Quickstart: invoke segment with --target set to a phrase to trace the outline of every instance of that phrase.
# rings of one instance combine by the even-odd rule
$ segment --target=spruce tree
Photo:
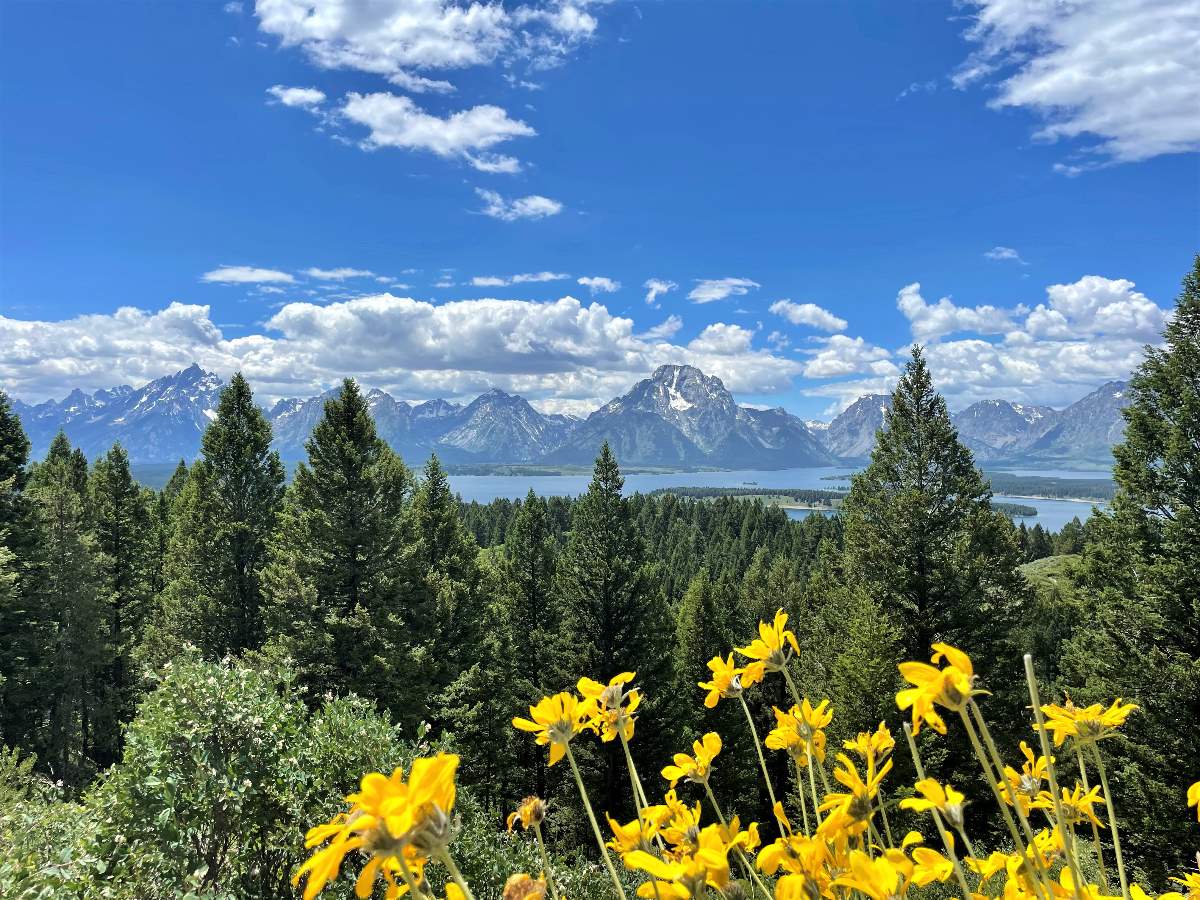
[[[886,614],[903,625],[902,650],[908,659],[926,659],[935,640],[948,642],[978,655],[982,663],[1006,653],[996,644],[1007,632],[1029,599],[1028,587],[1017,568],[1022,561],[1014,530],[1005,516],[990,507],[991,489],[975,466],[970,452],[958,439],[943,398],[935,392],[921,348],[916,346],[893,395],[891,407],[866,470],[853,476],[851,489],[842,507],[846,576],[880,602]],[[1009,669],[1019,671],[1019,660],[1009,660]]]
[[[325,402],[323,415],[306,444],[308,461],[298,466],[270,546],[269,561],[263,572],[263,587],[269,606],[270,648],[295,659],[303,681],[315,691],[356,692],[379,702],[409,725],[424,711],[409,700],[410,683],[405,680],[422,661],[414,659],[404,600],[413,582],[402,558],[407,541],[405,514],[412,478],[401,460],[378,435],[365,399],[354,380],[347,378],[338,394]]]
[[[141,635],[150,608],[155,577],[155,531],[153,517],[153,496],[133,480],[126,451],[118,444],[96,463],[89,479],[90,527],[100,606],[107,621],[109,668],[103,680],[101,709],[96,726],[96,759],[102,767],[120,758],[120,724],[132,718],[136,696],[136,680],[132,652]]]
[[[26,689],[34,679],[33,662],[30,655],[34,638],[20,578],[31,545],[32,531],[28,501],[23,492],[27,479],[27,466],[30,443],[5,393],[0,390],[0,574],[0,670],[0,744],[28,746],[24,704],[31,698]]]
[[[285,471],[277,453],[271,450],[271,426],[253,400],[248,382],[239,372],[221,393],[214,420],[202,437],[201,458],[194,464],[173,506],[174,521],[164,566],[166,585],[162,598],[162,615],[153,641],[159,648],[152,656],[170,655],[181,642],[192,642],[211,658],[259,647],[263,639],[262,604],[259,570],[265,561],[267,539],[273,529],[283,495]]]
[[[642,538],[631,515],[628,501],[622,496],[623,480],[615,458],[606,441],[597,459],[588,491],[573,505],[571,534],[556,573],[556,589],[568,612],[571,635],[576,647],[575,664],[577,673],[604,682],[623,671],[635,671],[647,697],[641,716],[653,725],[640,731],[633,749],[646,771],[668,751],[673,735],[671,700],[661,694],[671,682],[670,652],[671,618],[660,588],[651,579]],[[610,744],[603,747],[600,782],[601,809],[625,810],[625,788],[620,780],[620,748]]]

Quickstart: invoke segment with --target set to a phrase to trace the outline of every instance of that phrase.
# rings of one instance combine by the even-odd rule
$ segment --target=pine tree
[[[120,754],[120,724],[132,718],[136,696],[136,684],[132,652],[140,637],[151,604],[155,571],[155,533],[153,519],[153,495],[143,489],[133,480],[126,451],[118,444],[96,463],[89,479],[90,527],[100,606],[105,616],[110,664],[101,688],[101,707],[96,725],[96,760],[102,767],[115,762]]]
[[[269,562],[262,574],[264,593],[269,605],[270,648],[295,659],[304,682],[316,691],[355,692],[375,700],[409,724],[424,711],[407,699],[411,683],[404,681],[422,661],[414,659],[405,600],[414,580],[404,566],[403,552],[407,541],[406,505],[411,489],[411,476],[401,460],[377,434],[365,399],[353,379],[346,380],[337,396],[325,402],[323,415],[306,444],[308,461],[299,465],[270,545]]]
[[[991,490],[953,429],[944,399],[934,391],[925,359],[917,346],[894,393],[885,427],[879,431],[869,467],[853,477],[851,490],[842,507],[846,576],[879,601],[892,620],[905,623],[901,650],[911,659],[927,658],[931,642],[939,639],[978,654],[982,660],[997,658],[996,640],[1002,638],[1029,599],[1028,587],[1017,569],[1021,561],[1014,530],[1004,515],[990,508]]]
[[[35,467],[27,485],[36,543],[23,578],[22,593],[25,612],[21,633],[13,637],[27,649],[29,665],[24,675],[33,678],[16,686],[14,705],[26,730],[22,744],[33,749],[55,777],[71,785],[81,785],[94,770],[95,730],[102,676],[110,664],[107,633],[97,592],[97,580],[87,533],[84,498],[80,492],[76,458],[64,436],[58,436],[47,459]]]
[[[556,589],[568,612],[571,633],[576,647],[575,662],[577,673],[605,682],[618,673],[635,670],[648,698],[642,718],[655,723],[654,729],[644,729],[634,748],[646,771],[667,752],[667,747],[654,747],[655,739],[669,746],[672,736],[670,698],[654,694],[671,680],[669,645],[671,618],[661,591],[650,579],[643,542],[622,492],[623,480],[615,458],[606,441],[597,459],[588,490],[573,507],[570,537],[556,573]],[[625,790],[620,781],[620,749],[610,744],[603,748],[600,794],[602,809],[626,809]]]
[[[258,573],[265,560],[267,539],[274,526],[283,495],[284,469],[277,453],[271,450],[271,426],[254,402],[247,382],[239,372],[221,393],[215,417],[202,438],[201,458],[194,464],[173,506],[174,522],[164,567],[166,584],[162,598],[162,614],[151,643],[157,646],[150,656],[170,656],[183,640],[197,645],[210,659],[260,646],[263,640],[262,599]]]
[[[1114,449],[1117,491],[1110,513],[1098,513],[1088,522],[1084,561],[1075,578],[1081,601],[1075,632],[1065,643],[1054,668],[1043,667],[1077,703],[1108,702],[1117,695],[1141,707],[1123,737],[1101,748],[1109,759],[1110,779],[1121,785],[1117,808],[1124,849],[1156,878],[1187,862],[1187,847],[1194,846],[1195,824],[1161,814],[1161,797],[1177,795],[1200,768],[1195,722],[1200,721],[1200,559],[1200,392],[1200,259],[1198,255],[1186,278],[1161,349],[1150,348],[1130,383],[1124,441]]]
[[[0,634],[3,638],[0,642],[0,743],[28,746],[24,704],[29,696],[27,689],[34,677],[31,657],[31,625],[20,578],[31,544],[31,526],[29,503],[23,492],[27,479],[27,466],[30,443],[5,393],[0,390]]]

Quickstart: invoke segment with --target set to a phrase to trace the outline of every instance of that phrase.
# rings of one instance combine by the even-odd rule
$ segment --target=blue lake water
[[[743,470],[641,474],[632,473],[625,476],[625,493],[640,492],[647,493],[659,488],[692,486],[709,487],[744,487],[846,490],[848,482],[825,480],[830,476],[845,476],[856,470],[851,467],[814,467],[776,470]],[[453,475],[449,477],[451,488],[465,500],[486,503],[498,498],[522,499],[530,489],[543,496],[576,496],[586,491],[591,475]],[[1039,515],[1021,520],[1031,527],[1036,523],[1056,532],[1077,515],[1082,521],[1091,514],[1093,503],[1064,500],[1029,500],[996,495],[996,501],[1018,503],[1036,508]],[[1063,478],[1096,478],[1106,473],[1079,470],[1023,471],[1005,469],[1019,473],[1038,474]],[[789,515],[797,519],[813,513],[805,510],[788,510]]]

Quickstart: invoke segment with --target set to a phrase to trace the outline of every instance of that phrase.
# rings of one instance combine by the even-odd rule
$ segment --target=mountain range
[[[602,441],[609,441],[622,464],[634,466],[741,468],[780,468],[858,463],[870,455],[877,430],[884,425],[889,399],[885,394],[861,397],[830,422],[805,422],[781,408],[763,409],[739,405],[720,380],[690,366],[665,365],[585,418],[540,412],[521,397],[494,388],[465,405],[440,399],[411,404],[375,388],[365,394],[381,436],[413,465],[436,453],[446,463],[591,465]],[[87,394],[77,388],[62,400],[32,404],[12,401],[33,444],[33,458],[41,458],[60,429],[90,457],[97,457],[119,440],[135,463],[165,463],[196,456],[202,432],[214,416],[222,379],[194,365],[138,388],[123,386]],[[1063,410],[992,400],[977,402],[952,417],[962,439],[982,462],[1105,462],[1124,425],[1120,413],[1127,384],[1112,381]],[[276,447],[288,462],[305,457],[304,444],[332,392],[313,397],[281,400],[265,412],[273,427]]]

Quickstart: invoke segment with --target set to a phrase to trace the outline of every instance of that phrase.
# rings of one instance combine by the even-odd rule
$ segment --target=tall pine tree
[[[415,668],[404,600],[412,581],[403,561],[407,524],[405,512],[413,481],[402,461],[378,435],[366,401],[354,380],[347,379],[336,396],[326,401],[322,417],[306,444],[308,461],[298,466],[270,546],[269,562],[263,572],[264,592],[269,604],[270,648],[295,659],[305,683],[316,691],[355,692],[375,700],[408,724],[423,711],[409,700],[410,683],[405,682]]]
[[[661,590],[651,579],[644,544],[622,491],[624,482],[608,442],[603,443],[589,488],[573,507],[569,541],[560,559],[555,586],[567,610],[575,652],[576,673],[604,682],[623,671],[635,671],[647,697],[640,716],[654,725],[642,729],[633,747],[646,772],[668,752],[673,736],[673,710],[668,686],[671,682],[671,654],[672,618]],[[601,809],[625,811],[627,806],[620,746],[603,745],[599,770]]]
[[[253,400],[248,382],[239,372],[221,393],[215,418],[202,437],[201,458],[194,464],[173,507],[174,522],[164,567],[166,584],[162,597],[162,616],[152,640],[151,658],[169,656],[182,641],[194,643],[210,658],[258,647],[263,640],[262,605],[259,570],[265,561],[266,541],[274,526],[283,495],[285,471],[277,453],[271,450],[271,426]]]

